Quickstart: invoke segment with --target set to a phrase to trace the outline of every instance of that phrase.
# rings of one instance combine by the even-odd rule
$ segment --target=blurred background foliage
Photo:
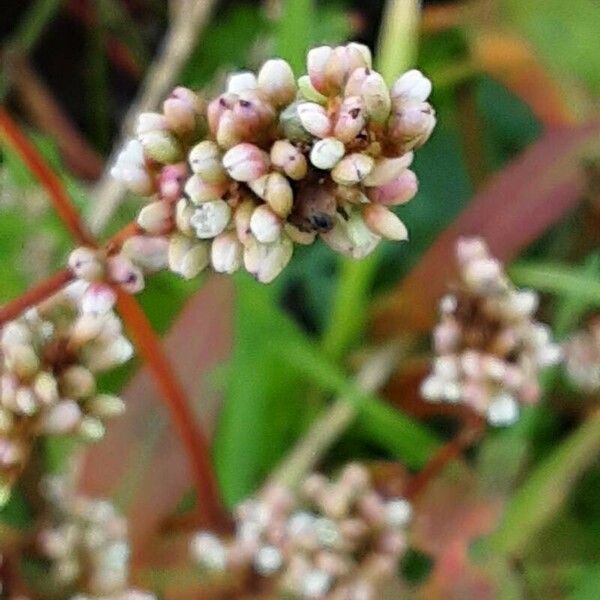
[[[600,308],[600,205],[597,103],[600,90],[600,7],[597,0],[476,0],[423,3],[416,63],[434,82],[432,102],[438,114],[438,129],[414,160],[421,187],[416,199],[398,210],[410,229],[410,243],[385,243],[370,259],[357,265],[339,259],[323,244],[299,248],[291,264],[275,284],[263,288],[243,275],[235,276],[233,308],[223,305],[223,342],[231,348],[228,360],[212,366],[197,389],[201,358],[180,374],[194,391],[200,413],[206,394],[217,394],[222,402],[214,431],[214,456],[225,499],[230,506],[256,489],[334,394],[354,394],[349,374],[367,345],[399,333],[410,337],[413,350],[379,398],[362,398],[358,419],[323,461],[326,469],[350,459],[397,461],[412,472],[421,467],[436,447],[456,434],[459,418],[426,412],[414,386],[430,344],[410,311],[430,303],[405,277],[416,269],[428,276],[415,280],[437,289],[445,282],[449,267],[426,257],[439,234],[477,213],[483,232],[492,232],[494,250],[505,259],[519,258],[512,271],[517,283],[543,291],[542,316],[563,339],[582,326]],[[597,598],[600,590],[600,487],[598,398],[577,393],[559,369],[546,375],[544,400],[509,431],[490,431],[464,460],[455,461],[418,500],[416,509],[441,527],[417,525],[403,571],[422,598]],[[78,206],[90,217],[95,212],[94,187],[126,112],[153,61],[177,4],[151,0],[5,0],[1,6],[2,99],[20,118],[42,153],[63,179]],[[384,16],[384,2],[293,0],[237,1],[217,0],[177,81],[194,88],[218,89],[229,70],[253,68],[270,55],[284,56],[300,73],[308,46],[354,39],[376,48]],[[9,300],[63,264],[71,242],[32,176],[7,146],[0,153],[0,303]],[[150,278],[141,300],[157,331],[170,334],[174,364],[188,343],[177,318],[185,304],[199,328],[186,334],[202,337],[206,330],[205,303],[192,303],[200,286],[165,275]],[[132,419],[165,420],[156,403],[150,401],[126,418],[114,436],[137,450],[129,496],[141,495],[168,469],[183,471],[180,488],[161,491],[171,498],[157,505],[176,509],[187,488],[184,460],[152,470],[152,458],[161,450],[155,436],[137,440]],[[19,492],[0,514],[0,528],[27,528],[32,510]],[[126,197],[112,217],[105,233],[114,231],[134,217],[140,201]],[[137,368],[135,364],[105,377],[108,389],[121,390]],[[49,441],[46,456],[58,467],[73,448]],[[102,473],[86,474],[105,495],[117,489]],[[166,591],[178,575],[155,571],[151,581]],[[503,211],[511,211],[516,228],[500,231],[494,227]],[[144,581],[152,560],[142,553],[136,563],[136,575]],[[455,548],[466,549],[449,572],[439,567]],[[553,136],[558,130],[576,132],[563,147]],[[93,450],[85,469],[101,472]],[[406,291],[413,305],[407,313],[398,299]],[[387,478],[403,480],[406,471],[391,469]],[[125,393],[132,400],[137,391],[135,378]],[[149,531],[138,531],[136,541],[149,539]],[[110,435],[103,456],[110,460]],[[124,504],[133,520],[140,514]]]

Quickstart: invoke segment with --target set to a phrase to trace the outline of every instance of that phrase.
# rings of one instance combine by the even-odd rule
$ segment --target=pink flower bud
[[[42,420],[41,426],[44,433],[53,434],[64,434],[75,430],[81,420],[81,410],[76,402],[72,400],[64,400],[44,413]]]
[[[176,201],[181,196],[185,182],[189,174],[187,166],[184,162],[171,165],[166,165],[161,170],[158,179],[158,189],[161,199],[172,202]]]
[[[214,237],[223,231],[229,223],[231,216],[231,209],[225,201],[221,200],[215,200],[217,201],[207,202],[200,205],[195,210],[190,220],[190,224],[195,230],[197,238],[206,239]]]
[[[69,268],[71,269],[77,278],[87,281],[93,281],[100,280],[104,275],[104,266],[103,261],[99,252],[93,249],[85,247],[80,247],[71,252],[68,261]]]
[[[420,103],[413,101],[394,103],[392,114],[388,122],[388,133],[391,139],[402,148],[403,152],[422,146],[429,138],[435,126],[436,122],[435,112],[431,106],[425,102]]]
[[[322,46],[308,50],[307,59],[307,69],[311,84],[320,93],[327,96],[332,92],[334,93],[338,90],[331,89],[326,74],[327,65],[332,55],[333,49],[329,46]]]
[[[419,70],[413,69],[403,74],[394,84],[392,88],[392,97],[395,99],[399,98],[405,101],[409,101],[424,102],[430,95],[432,88],[431,81],[422,74]]]
[[[116,294],[109,286],[101,283],[91,283],[83,295],[81,302],[81,309],[84,314],[89,314],[102,315],[107,313],[112,310],[116,302]]]
[[[227,93],[229,94],[223,94],[209,103],[207,110],[207,114],[209,129],[213,136],[216,136],[221,118],[224,113],[232,109],[237,99],[237,95]]]
[[[242,141],[243,139],[239,132],[238,123],[235,117],[233,110],[227,110],[221,115],[215,137],[218,144],[223,148],[231,148]]]
[[[364,179],[364,186],[375,187],[382,186],[392,182],[402,174],[412,162],[414,153],[410,152],[405,155],[397,158],[381,158],[376,161],[373,169],[369,175]]]
[[[241,93],[239,98],[234,105],[233,110],[234,125],[237,134],[242,140],[255,141],[254,138],[259,137],[271,126],[275,118],[275,114],[272,107],[261,98],[256,92],[248,91]]]
[[[198,115],[202,110],[202,103],[198,96],[190,90],[184,87],[176,87],[163,104],[163,113],[167,123],[170,128],[180,134],[184,134],[196,131]]]
[[[368,204],[363,209],[363,217],[368,227],[376,234],[392,240],[408,240],[408,232],[402,221],[392,212],[382,205],[376,204]]]
[[[137,221],[141,228],[151,234],[160,234],[168,232],[172,226],[172,207],[168,202],[162,201],[157,201],[149,204],[142,208],[137,217]]]
[[[410,170],[405,170],[394,180],[386,184],[379,187],[369,188],[367,191],[368,198],[374,203],[387,206],[391,206],[403,204],[411,200],[416,194],[418,190],[418,180],[414,172]]]
[[[344,90],[344,96],[361,96],[364,83],[371,72],[370,68],[357,68],[351,73]]]
[[[363,129],[366,123],[365,105],[359,96],[352,96],[345,98],[340,108],[334,130],[334,136],[343,142],[348,143],[355,139]]]
[[[282,218],[286,218],[291,212],[293,205],[293,191],[287,179],[281,174],[276,172],[272,172],[250,183],[251,189],[268,204],[274,213]]]
[[[241,143],[227,151],[223,158],[223,165],[231,177],[238,181],[247,182],[251,182],[266,174],[269,167],[269,159],[268,155],[255,145],[248,143]]]
[[[271,103],[277,107],[286,105],[294,99],[296,92],[296,88],[294,74],[290,66],[285,60],[279,59],[273,59],[266,61],[258,73],[258,85],[260,89],[268,98]]]
[[[274,242],[280,237],[282,229],[282,223],[279,217],[271,210],[269,206],[265,204],[257,207],[253,212],[250,221],[250,228],[253,234],[259,242],[266,243]]]
[[[231,274],[237,271],[241,266],[243,258],[243,247],[235,232],[225,232],[217,236],[213,241],[211,247],[211,263],[214,270],[218,273],[224,273]]]
[[[282,236],[276,242],[268,244],[264,244],[252,239],[244,249],[244,263],[246,270],[256,278],[260,283],[270,283],[279,275],[288,263],[291,258],[293,251],[293,244],[289,238]]]
[[[310,102],[299,103],[297,109],[299,118],[304,129],[311,134],[317,137],[323,138],[328,136],[332,130],[331,122],[327,113],[326,109],[318,104]]]
[[[227,177],[222,164],[222,159],[221,152],[217,144],[211,141],[202,141],[191,149],[188,158],[192,171],[199,176],[204,183],[209,184],[218,184],[226,181]]]
[[[308,167],[306,159],[303,153],[295,146],[287,140],[277,140],[271,148],[270,156],[273,166],[283,171],[289,177],[295,180],[299,180],[305,177],[307,172]]]
[[[331,172],[331,176],[334,181],[341,185],[351,186],[362,182],[370,173],[374,166],[374,159],[366,154],[358,153],[354,153],[345,157],[335,166]]]
[[[140,292],[144,287],[144,279],[141,270],[137,267],[127,258],[120,254],[115,256],[110,257],[107,262],[107,269],[110,280],[124,289],[127,293],[134,294]]]

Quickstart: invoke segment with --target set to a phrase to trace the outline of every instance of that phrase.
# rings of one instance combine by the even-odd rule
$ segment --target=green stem
[[[62,5],[63,0],[37,0],[31,5],[13,36],[10,45],[16,48],[23,53],[28,53],[32,51],[47,25]]]

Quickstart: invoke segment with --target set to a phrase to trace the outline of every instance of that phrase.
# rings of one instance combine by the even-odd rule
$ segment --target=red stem
[[[419,495],[429,484],[448,464],[459,456],[463,451],[474,443],[480,436],[483,432],[485,427],[485,422],[481,417],[474,415],[470,415],[462,428],[456,436],[441,447],[420,472],[417,473],[409,482],[405,490],[405,496],[409,499],[413,499]]]
[[[56,273],[35,287],[28,290],[20,296],[12,301],[0,307],[0,326],[7,322],[16,318],[29,308],[36,305],[45,300],[62,289],[68,283],[74,278],[71,270],[65,269]]]
[[[118,307],[123,319],[130,329],[139,352],[153,374],[169,410],[182,442],[186,450],[194,476],[199,503],[206,526],[223,531],[229,527],[229,519],[221,501],[219,491],[210,460],[210,449],[205,436],[198,425],[196,417],[190,409],[180,384],[175,376],[161,345],[144,312],[135,298],[116,288],[118,296]]]
[[[65,189],[61,181],[47,164],[36,148],[22,132],[4,108],[0,107],[0,137],[16,151],[30,171],[36,176],[49,195],[57,213],[73,237],[79,244],[94,247],[98,244],[91,234],[83,224],[79,215]]]

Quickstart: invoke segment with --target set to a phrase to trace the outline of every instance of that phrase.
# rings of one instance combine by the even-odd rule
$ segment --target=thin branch
[[[225,531],[229,525],[229,519],[220,497],[210,458],[210,449],[204,434],[198,425],[197,419],[190,409],[184,393],[162,348],[160,343],[145,314],[135,298],[117,288],[119,310],[123,319],[128,326],[141,356],[145,361],[152,372],[169,410],[182,442],[187,452],[194,478],[200,511],[203,517],[204,525],[216,530]]]
[[[82,222],[79,215],[66,191],[62,182],[48,165],[37,149],[21,131],[5,109],[0,106],[0,138],[17,153],[30,171],[40,182],[49,195],[57,213],[75,240],[80,244],[95,247],[96,241]]]
[[[476,442],[485,430],[485,420],[479,416],[471,413],[466,420],[464,425],[456,436],[440,448],[423,469],[416,474],[409,482],[405,491],[406,498],[413,499],[418,496],[438,474],[442,472],[449,463],[461,455],[463,451]]]
[[[0,307],[0,327],[5,323],[16,318],[29,308],[38,304],[58,292],[68,283],[74,278],[71,270],[65,269],[56,273],[36,286],[30,289],[20,296],[12,301]]]
[[[157,58],[148,70],[145,80],[136,100],[129,109],[124,119],[119,140],[115,145],[107,164],[111,166],[130,135],[138,115],[142,112],[155,110],[161,101],[175,84],[177,78],[187,59],[198,42],[200,32],[207,22],[216,0],[190,1],[181,1]],[[115,180],[107,169],[94,189],[92,206],[96,207],[89,220],[91,229],[95,232],[102,231],[124,195],[124,189],[121,183]]]
[[[356,404],[341,396],[334,401],[314,423],[289,455],[274,472],[271,477],[271,481],[293,487],[299,484],[303,477],[312,469],[331,446],[347,429],[357,416],[359,409]],[[356,376],[356,386],[367,392],[374,392],[382,386],[396,367],[402,351],[400,344],[393,343],[374,352],[367,360]]]

